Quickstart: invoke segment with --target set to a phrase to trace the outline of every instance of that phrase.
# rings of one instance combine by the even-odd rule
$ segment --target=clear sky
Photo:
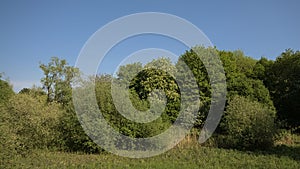
[[[39,79],[43,76],[39,68],[39,62],[48,63],[51,56],[57,56],[65,59],[72,65],[74,65],[80,50],[91,35],[100,28],[109,22],[122,16],[139,12],[161,12],[176,15],[189,21],[195,25],[203,31],[217,48],[223,50],[232,50],[241,49],[246,55],[257,59],[264,56],[270,59],[274,59],[287,48],[291,48],[295,50],[300,50],[300,14],[299,9],[300,5],[300,1],[296,0],[262,0],[242,1],[238,0],[234,1],[228,0],[224,1],[206,0],[208,1],[194,0],[179,1],[175,0],[130,0],[88,1],[66,0],[60,1],[28,0],[24,1],[18,0],[0,0],[0,72],[4,72],[14,86],[15,92],[25,87],[31,87],[33,83],[39,85]],[[170,47],[176,55],[183,53],[179,44],[162,39],[159,44],[157,41],[158,37],[154,36],[147,39],[147,37],[138,37],[130,43],[132,48],[120,50],[113,52],[115,58],[109,58],[111,61],[118,60],[118,57],[131,53],[134,45],[138,49],[146,47]],[[107,62],[106,66],[100,68],[103,72],[108,71],[109,67],[114,65]],[[139,43],[142,41],[146,43]]]

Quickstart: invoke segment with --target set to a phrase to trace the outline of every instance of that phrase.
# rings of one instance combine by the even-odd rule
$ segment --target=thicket
[[[267,149],[273,146],[277,130],[275,123],[275,119],[276,115],[274,111],[260,103],[255,101],[252,101],[248,99],[237,95],[230,99],[226,110],[224,116],[224,120],[221,124],[225,131],[225,136],[220,144],[226,147],[244,149]]]
[[[72,84],[90,83],[95,80],[95,89],[98,107],[109,124],[117,131],[127,136],[141,138],[154,136],[164,131],[172,125],[176,119],[180,108],[188,105],[181,105],[181,100],[189,100],[191,104],[193,100],[192,95],[196,93],[200,100],[194,131],[200,131],[209,109],[211,101],[211,83],[205,66],[197,54],[205,56],[213,54],[218,56],[222,62],[226,76],[227,94],[227,99],[224,116],[215,134],[225,137],[219,142],[219,146],[246,149],[263,149],[273,145],[279,123],[285,122],[285,127],[289,129],[299,127],[300,116],[298,103],[300,80],[300,54],[291,50],[284,51],[274,62],[264,58],[256,60],[246,56],[240,51],[220,51],[214,48],[196,47],[180,56],[179,60],[174,64],[168,59],[157,59],[147,64],[135,63],[121,66],[116,77],[109,75],[99,75],[84,81],[75,78],[80,74],[79,70],[71,66],[64,60],[53,57],[48,64],[39,64],[45,76],[41,79],[42,88],[23,89],[16,95],[7,81],[1,79],[0,88],[1,131],[0,135],[1,145],[1,163],[8,163],[11,155],[25,155],[33,149],[38,148],[56,149],[66,151],[82,151],[91,153],[104,151],[84,132],[74,108],[72,97]],[[139,123],[126,119],[119,113],[111,94],[112,81],[117,86],[129,86],[127,91],[119,90],[117,94],[122,95],[129,94],[131,102],[136,110],[143,111],[150,110],[152,97],[161,102],[154,107],[163,111],[159,118],[149,123]],[[196,86],[192,86],[192,81],[181,81],[182,77],[188,80],[195,78]],[[120,103],[122,111],[130,111],[126,105]],[[165,94],[165,98],[161,96],[156,90],[160,91]],[[184,92],[192,94],[185,97],[181,96]],[[192,74],[187,73],[186,65]],[[142,150],[143,146],[136,149]],[[152,109],[150,113],[156,113]],[[125,148],[112,145],[118,148]]]

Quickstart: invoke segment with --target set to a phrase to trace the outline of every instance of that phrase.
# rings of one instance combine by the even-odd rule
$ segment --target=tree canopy
[[[1,92],[0,97],[0,104],[2,103],[6,103],[9,99],[14,93],[12,87],[9,83],[9,82],[6,81],[2,79],[2,75],[0,72],[0,94]]]
[[[247,56],[241,51],[226,51],[198,46],[183,53],[174,64],[170,59],[162,58],[156,59],[146,64],[134,63],[120,66],[116,76],[103,74],[87,79],[80,79],[80,85],[72,86],[80,70],[72,66],[68,65],[67,61],[53,56],[49,63],[39,65],[44,74],[41,79],[42,87],[23,88],[18,94],[14,93],[11,84],[0,76],[0,105],[1,117],[0,121],[1,129],[0,137],[2,142],[11,146],[1,146],[1,154],[7,154],[11,151],[16,153],[27,149],[38,148],[54,148],[67,151],[99,152],[104,151],[91,138],[102,141],[106,139],[95,135],[88,135],[79,121],[84,119],[93,120],[99,118],[99,109],[105,119],[114,130],[129,137],[138,138],[144,138],[156,136],[165,131],[172,125],[184,124],[183,128],[191,121],[194,125],[193,131],[199,132],[202,128],[211,106],[215,102],[212,98],[213,90],[224,87],[225,83],[217,85],[213,88],[214,84],[223,80],[226,81],[227,92],[224,118],[221,119],[221,123],[215,134],[226,137],[219,142],[221,146],[223,140],[234,148],[265,148],[273,145],[275,135],[277,132],[276,125],[285,122],[288,129],[299,129],[300,123],[300,105],[298,99],[300,95],[300,51],[286,50],[274,61],[263,58],[256,60]],[[75,110],[72,98],[74,93],[80,96],[96,97],[97,105],[91,106],[89,102],[83,105],[84,113],[78,114]],[[136,146],[132,143],[111,140],[109,144],[114,148],[123,150],[128,148],[140,151],[146,150],[145,144]],[[99,125],[100,121],[96,120],[87,127],[96,130],[93,132],[100,132],[99,128],[93,127]],[[135,121],[130,118],[133,117],[156,117],[147,121]],[[212,63],[212,57],[218,57],[223,66]],[[95,95],[86,92],[85,87],[94,89]],[[224,69],[226,79],[220,75]],[[215,77],[210,77],[211,73],[216,73]],[[178,112],[185,110],[182,116]],[[125,112],[131,116],[126,116],[121,112]],[[159,149],[159,145],[150,145]],[[196,118],[192,114],[195,110]],[[88,111],[92,114],[84,114]]]
[[[279,119],[286,122],[288,128],[292,128],[300,126],[300,106],[299,102],[300,94],[300,52],[289,49],[284,52],[274,61],[270,61],[264,58],[261,59],[257,62],[256,69],[257,70],[256,75],[259,79],[263,80],[270,92],[272,99],[277,110],[278,115]]]

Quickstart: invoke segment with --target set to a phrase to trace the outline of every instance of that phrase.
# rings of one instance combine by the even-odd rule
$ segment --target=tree
[[[187,71],[182,68],[183,62],[187,65],[192,72],[194,77],[189,77],[189,79],[195,78],[197,82],[200,99],[202,104],[199,113],[200,120],[196,123],[196,127],[201,127],[201,124],[205,118],[209,110],[211,102],[211,93],[212,89],[211,84],[211,79],[215,84],[222,80],[221,76],[216,75],[217,78],[213,79],[209,78],[207,66],[211,72],[217,73],[221,70],[218,64],[215,66],[210,66],[213,64],[210,58],[213,57],[219,57],[222,62],[225,73],[226,78],[227,92],[227,98],[229,99],[237,95],[243,96],[253,101],[257,101],[266,105],[273,109],[273,104],[269,94],[268,90],[260,79],[256,79],[252,77],[254,68],[257,60],[245,56],[242,51],[219,51],[214,48],[195,47],[193,50],[187,51],[180,57],[176,65],[176,67],[180,76],[187,76],[185,72]],[[186,83],[184,88],[192,89],[188,85],[191,83]],[[209,64],[204,65],[204,61]],[[218,85],[225,85],[222,83]]]
[[[68,63],[64,60],[60,60],[60,59],[56,57],[52,57],[50,62],[46,65],[44,64],[40,64],[40,68],[41,68],[43,72],[45,77],[41,79],[41,82],[43,86],[43,89],[45,89],[47,94],[47,101],[49,102],[56,101],[63,104],[67,104],[71,99],[71,85],[73,81],[73,78],[79,73],[78,69],[71,66],[68,66]]]
[[[95,80],[96,84],[95,88],[98,105],[101,112],[106,121],[118,132],[131,137],[136,138],[144,138],[154,136],[159,134],[163,131],[169,127],[170,123],[169,117],[163,112],[163,117],[159,117],[151,122],[145,123],[140,123],[130,119],[129,120],[127,115],[125,118],[121,113],[130,113],[130,115],[139,115],[137,111],[142,111],[148,115],[147,113],[153,113],[148,111],[149,107],[149,103],[147,99],[141,99],[137,93],[133,89],[119,88],[116,92],[118,98],[113,99],[112,94],[115,94],[112,90],[112,81],[117,80],[113,77],[109,75],[98,75]],[[145,149],[145,145],[140,145],[134,148],[132,144],[125,141],[123,143],[120,139],[118,142],[114,142],[114,140],[111,140],[111,143],[105,143],[111,145],[116,148],[123,149],[125,148],[130,149],[136,149],[141,150]],[[121,98],[126,98],[127,93],[129,93],[129,98],[131,103],[125,102],[124,99],[118,99]],[[132,110],[128,104],[132,104],[134,108]],[[119,86],[118,80],[115,85]],[[93,112],[91,116],[97,117],[97,115],[93,115]],[[126,65],[126,67],[131,67],[130,65]],[[123,71],[127,71],[124,68]],[[131,80],[131,84],[134,82]],[[99,141],[101,142],[105,140]]]
[[[228,91],[227,97],[230,98],[234,97],[235,95],[239,95],[250,99],[253,101],[257,101],[266,105],[272,108],[273,104],[268,90],[261,79],[256,77],[266,76],[264,74],[264,69],[260,63],[251,58],[244,56],[242,52],[219,51],[219,54],[222,61],[226,75],[227,87],[227,93]]]
[[[300,51],[294,51],[289,49],[284,52],[276,59],[274,63],[268,64],[264,64],[265,72],[265,77],[263,78],[264,82],[267,86],[270,91],[275,106],[278,112],[279,119],[287,122],[289,128],[292,128],[300,126],[300,106],[299,102],[300,94]]]
[[[0,94],[1,92],[0,97],[0,103],[7,103],[10,97],[13,96],[14,93],[11,85],[6,81],[1,79],[2,78],[2,74],[0,72]]]
[[[203,47],[197,47],[198,50],[201,50],[197,53],[192,50],[188,51],[187,51],[182,55],[180,57],[177,62],[176,67],[177,68],[179,72],[179,76],[187,76],[187,74],[183,64],[186,64],[191,71],[194,77],[189,77],[185,79],[195,79],[197,83],[201,102],[210,102],[211,92],[211,88],[207,71],[205,66],[200,58],[197,54],[200,54],[205,56],[203,58],[209,57],[210,55],[206,53],[212,52],[215,50],[213,49],[207,49]],[[190,88],[187,86],[185,86],[185,88]],[[190,84],[189,82],[187,85]]]
[[[268,148],[272,146],[274,142],[276,132],[275,119],[275,111],[270,109],[262,104],[258,102],[249,100],[249,99],[236,95],[230,100],[225,113],[224,118],[225,120],[220,125],[226,130],[226,136],[225,141],[229,147],[244,149],[257,149],[255,148],[263,149]]]
[[[133,78],[141,71],[142,71],[143,67],[141,63],[137,62],[139,63],[134,63],[121,66],[120,67],[117,73],[118,79],[121,83],[124,83],[128,85]]]
[[[149,110],[151,104],[162,103],[164,98],[167,100],[166,105],[162,104],[157,104],[154,108],[163,111],[159,118],[146,124],[140,124],[124,118],[117,113],[115,117],[111,117],[111,119],[120,119],[118,120],[112,120],[118,123],[117,124],[118,128],[125,134],[135,137],[149,137],[158,134],[173,122],[174,122],[178,114],[179,104],[180,99],[178,87],[172,75],[174,74],[175,68],[170,59],[160,58],[147,63],[144,67],[139,63],[134,63],[123,66],[120,67],[117,79],[112,79],[120,88],[118,92],[119,97],[125,97],[128,90],[130,94],[129,97],[135,110],[130,111],[127,104],[121,104],[122,100],[118,99],[117,103],[122,111],[133,113],[139,113],[136,111],[150,111],[149,114],[158,112],[150,112],[155,110]],[[101,85],[104,87],[98,88],[98,93],[101,92],[108,93],[103,90],[106,87],[110,95],[110,83],[101,81],[97,81],[100,82],[97,86]],[[158,93],[153,92],[156,90],[161,90],[165,94],[165,98]],[[99,97],[108,96],[108,94],[98,94]],[[155,99],[155,103],[151,102],[149,98]],[[100,107],[105,107],[105,104],[100,103]],[[157,108],[164,105],[166,107]],[[102,98],[97,100],[106,100]]]
[[[196,95],[199,97],[200,101],[199,109],[195,126],[197,128],[202,128],[203,123],[208,113],[210,105],[211,99],[211,87],[207,70],[201,58],[204,59],[204,58],[209,59],[211,54],[215,54],[216,50],[211,48],[206,48],[198,46],[186,52],[180,56],[176,64],[176,68],[177,70],[176,75],[180,78],[178,80],[182,87],[179,91],[183,90],[187,93],[192,92],[191,97]],[[187,100],[194,101],[194,97]],[[193,50],[197,50],[197,54],[195,51]]]
[[[270,78],[270,77],[274,75],[271,74],[273,74],[270,69],[274,63],[275,62],[264,57],[261,58],[261,59],[257,61],[253,69],[253,78],[262,80],[266,86],[267,87],[271,86],[270,85],[269,83],[273,83],[272,82]]]
[[[25,94],[30,95],[34,97],[41,96],[43,96],[48,95],[46,93],[42,88],[33,86],[32,88],[24,88],[18,93],[21,94]]]
[[[27,94],[17,94],[10,99],[10,103],[7,107],[8,115],[8,125],[11,129],[11,131],[15,136],[16,150],[21,154],[25,154],[28,150],[29,152],[34,148],[52,148],[60,144],[59,132],[58,131],[59,119],[63,111],[58,103],[54,103],[46,104],[46,96],[34,96]]]
[[[40,67],[44,73],[44,76],[41,80],[43,88],[46,92],[47,96],[47,103],[57,102],[62,104],[64,110],[60,117],[59,125],[58,129],[61,140],[61,147],[69,151],[75,151],[98,152],[99,148],[85,133],[78,120],[76,113],[74,109],[72,98],[72,90],[71,85],[76,81],[74,80],[79,74],[79,69],[68,65],[67,60],[62,60],[56,57],[52,57],[50,62],[46,65],[44,64],[40,64]]]
[[[16,139],[15,141],[16,136],[15,135],[12,131],[13,131],[13,127],[10,125],[9,118],[10,113],[8,112],[7,108],[7,104],[3,103],[0,103],[0,168],[9,168],[13,167],[13,163],[12,159],[14,159],[17,154],[16,147],[17,149],[16,143],[15,145]]]
[[[156,89],[163,91],[167,99],[167,103],[165,108],[165,112],[169,117],[170,122],[174,122],[178,114],[180,99],[180,94],[178,86],[173,76],[174,75],[175,67],[169,59],[159,58],[148,63],[144,66],[144,70],[140,71],[133,79],[130,84],[129,87],[133,96],[136,94],[142,100],[147,100],[148,96],[152,96],[159,100],[163,99],[152,91]]]
[[[16,149],[15,138],[16,138],[14,133],[12,132],[13,128],[10,123],[9,121],[9,117],[10,113],[7,108],[10,104],[9,105],[9,101],[14,95],[14,93],[11,85],[6,81],[2,79],[2,75],[0,72],[0,168],[8,168],[13,167],[13,163],[12,160],[17,154]]]

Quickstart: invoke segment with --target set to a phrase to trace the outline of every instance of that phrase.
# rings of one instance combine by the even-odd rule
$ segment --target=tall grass
[[[268,151],[242,151],[227,149],[223,149],[208,147],[204,147],[198,144],[195,136],[188,136],[187,138],[171,150],[158,156],[142,159],[133,159],[117,156],[109,153],[95,154],[71,153],[42,150],[37,150],[30,156],[23,158],[17,158],[13,159],[14,165],[7,168],[83,168],[124,169],[128,168],[133,169],[138,169],[142,168],[149,169],[155,169],[178,168],[182,169],[215,168],[262,168],[289,168],[296,169],[300,168],[300,145],[288,146],[280,146]]]

